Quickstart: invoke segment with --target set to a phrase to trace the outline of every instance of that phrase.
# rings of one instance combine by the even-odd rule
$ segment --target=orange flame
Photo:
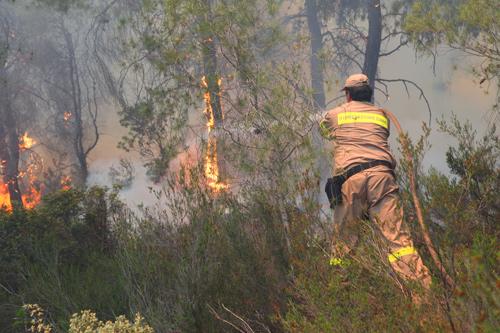
[[[34,164],[30,164],[25,172],[20,172],[18,177],[20,178],[22,177],[27,178],[27,190],[23,192],[22,197],[23,206],[27,209],[32,209],[40,203],[41,199],[41,189],[36,186],[37,180],[35,174],[36,168]]]
[[[26,190],[22,192],[21,198],[24,208],[28,209],[32,209],[40,203],[42,195],[42,191],[41,187],[37,185],[38,182],[35,175],[36,168],[36,164],[30,164],[25,171],[20,171],[17,176],[20,183],[24,178],[24,183]],[[10,195],[8,182],[0,180],[0,208],[8,212],[12,212],[12,203]],[[31,148],[36,142],[35,140],[28,136],[27,132],[19,139],[19,147],[21,151]],[[1,168],[3,169],[8,161],[1,161]],[[22,184],[19,185],[23,188]]]
[[[30,149],[36,142],[33,138],[29,137],[28,133],[26,131],[23,136],[20,138],[19,142],[19,146],[21,150],[23,150]]]
[[[32,209],[36,207],[41,201],[42,196],[41,191],[42,190],[38,190],[33,186],[32,185],[34,184],[30,184],[30,187],[29,192],[22,195],[23,206],[27,209]]]
[[[7,211],[7,212],[11,212],[12,210],[9,191],[8,189],[8,185],[3,183],[4,182],[0,182],[0,209],[3,209]]]
[[[24,208],[28,209],[32,209],[36,207],[40,203],[42,196],[42,191],[34,186],[34,179],[30,179],[29,190],[21,196]],[[12,212],[12,204],[8,187],[8,183],[0,182],[0,208],[8,212]]]
[[[207,185],[216,192],[223,190],[228,188],[228,184],[220,181],[218,157],[217,152],[217,142],[216,137],[212,131],[215,127],[215,120],[211,104],[210,92],[208,91],[208,84],[204,75],[202,78],[202,87],[206,88],[207,90],[204,94],[204,98],[206,106],[204,113],[207,117],[207,126],[208,136],[207,149],[205,157],[205,176],[208,181]],[[220,88],[221,82],[220,78],[217,82]]]
[[[63,176],[60,182],[61,188],[63,191],[67,191],[71,189],[72,187],[71,182],[72,184],[72,178],[69,176]]]

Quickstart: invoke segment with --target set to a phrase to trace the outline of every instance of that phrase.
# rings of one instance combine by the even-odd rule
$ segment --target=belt
[[[354,166],[350,168],[344,173],[338,176],[344,177],[344,181],[345,181],[352,176],[360,172],[373,167],[382,165],[388,167],[393,175],[394,176],[393,166],[390,162],[383,160],[374,160],[368,162],[362,163]]]

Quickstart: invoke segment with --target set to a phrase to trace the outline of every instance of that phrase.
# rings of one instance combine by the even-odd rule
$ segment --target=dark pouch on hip
[[[344,176],[340,175],[341,176],[335,176],[332,178],[328,178],[325,187],[325,191],[330,203],[330,208],[333,209],[337,204],[341,204],[342,202],[342,186],[345,181],[346,180]]]

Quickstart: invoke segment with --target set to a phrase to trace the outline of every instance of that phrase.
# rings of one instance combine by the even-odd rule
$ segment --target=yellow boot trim
[[[388,259],[390,263],[393,263],[397,261],[402,257],[407,255],[416,254],[417,254],[417,252],[415,248],[411,246],[407,246],[409,247],[400,248],[399,250],[395,251],[394,251],[388,255]]]
[[[342,266],[343,264],[343,260],[340,258],[330,258],[329,264],[332,266]]]

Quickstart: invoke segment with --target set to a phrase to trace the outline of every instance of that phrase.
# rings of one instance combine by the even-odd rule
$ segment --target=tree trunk
[[[223,114],[221,100],[220,74],[218,69],[217,58],[217,41],[211,30],[201,35],[203,47],[203,67],[206,84],[206,88],[209,95],[210,107],[213,118],[213,127],[209,131],[207,157],[212,160],[214,172],[214,177],[217,178],[216,182],[221,182],[225,177],[226,171],[224,159],[221,153],[221,149],[216,149],[223,144],[220,130],[223,125]],[[206,13],[203,19],[208,23],[214,19],[212,12],[213,0],[205,0],[206,8]]]
[[[311,42],[310,68],[311,74],[311,85],[313,92],[313,96],[314,108],[317,110],[323,110],[325,107],[325,101],[324,82],[323,71],[321,67],[321,62],[319,57],[322,47],[322,39],[320,23],[318,19],[317,0],[306,0],[305,5],[307,17],[307,21],[310,34]]]
[[[0,160],[4,167],[3,181],[7,185],[11,203],[13,210],[15,210],[23,207],[22,197],[19,185],[18,177],[19,173],[19,138],[17,128],[17,123],[12,106],[10,98],[10,88],[8,82],[8,75],[6,67],[7,61],[7,57],[9,53],[9,45],[8,40],[1,40],[0,43],[0,146]]]
[[[323,111],[326,106],[326,102],[324,87],[324,80],[323,71],[319,57],[322,47],[322,36],[320,23],[318,17],[317,0],[305,0],[305,5],[307,20],[311,41],[310,67],[311,77],[311,85],[313,92],[313,106],[316,113]],[[323,194],[322,189],[327,179],[331,174],[331,169],[327,157],[322,154],[324,147],[324,141],[317,130],[313,134],[313,144],[314,150],[320,154],[316,160],[315,167],[319,174],[320,182],[320,187],[315,195],[316,201],[321,205],[327,205],[327,200]]]
[[[7,185],[10,198],[10,202],[14,210],[23,207],[22,197],[19,185],[18,177],[19,173],[19,138],[16,119],[13,112],[9,98],[9,88],[7,82],[6,73],[1,73],[0,78],[1,81],[0,88],[1,97],[0,102],[0,119],[2,119],[0,126],[0,144],[2,147],[0,150],[0,158],[3,162],[4,168],[3,182]]]
[[[217,70],[216,44],[212,36],[208,36],[204,41],[203,52],[204,70],[208,93],[210,94],[210,100],[211,108],[213,112],[215,129],[222,127],[223,117],[221,104],[220,97],[220,88],[219,81],[220,77]]]
[[[382,27],[382,20],[380,0],[367,0],[369,28],[368,33],[368,39],[365,52],[365,56],[363,68],[363,73],[368,76],[370,86],[374,90],[377,71],[381,43]]]
[[[18,177],[19,175],[19,138],[17,130],[16,121],[11,108],[8,104],[5,116],[6,140],[7,153],[6,170],[4,178],[5,182],[7,182],[8,186],[11,203],[14,210],[23,207],[22,197],[19,185]]]
[[[79,69],[76,58],[75,49],[71,33],[66,29],[63,23],[61,23],[61,29],[62,29],[66,46],[67,56],[67,64],[69,72],[68,79],[70,83],[71,101],[73,109],[72,113],[74,118],[74,132],[73,145],[78,167],[79,181],[81,185],[85,184],[88,174],[87,154],[84,147],[84,132],[82,102],[82,92],[80,84],[80,76]]]

